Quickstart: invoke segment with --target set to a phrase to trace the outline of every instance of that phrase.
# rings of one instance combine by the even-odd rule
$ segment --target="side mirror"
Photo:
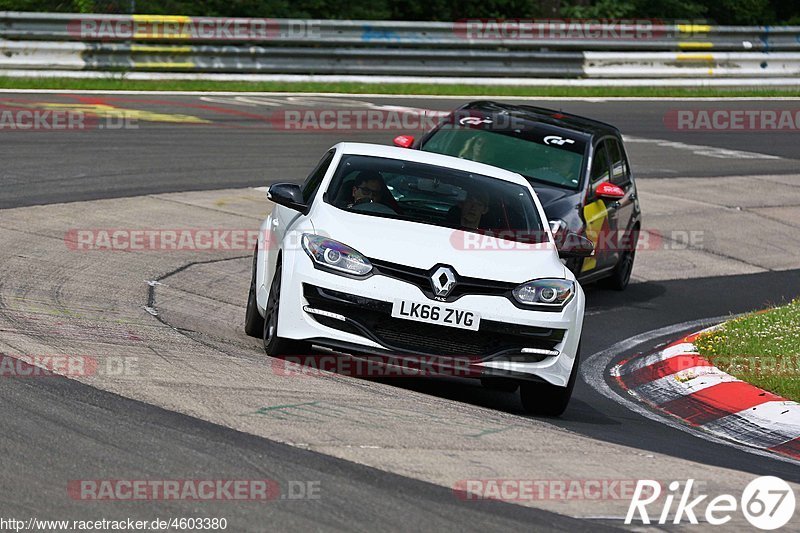
[[[270,186],[267,193],[267,198],[275,203],[300,212],[304,214],[308,213],[309,207],[304,203],[300,186],[292,183],[277,183]]]
[[[561,242],[557,242],[558,251],[561,258],[580,258],[591,257],[594,253],[594,245],[589,239],[574,232],[566,232]]]
[[[626,193],[622,188],[609,182],[604,182],[597,187],[595,193],[596,197],[606,199],[614,200],[618,200],[624,197]]]
[[[410,148],[413,144],[415,139],[414,136],[408,135],[399,135],[393,139],[393,142],[396,146],[404,148]]]

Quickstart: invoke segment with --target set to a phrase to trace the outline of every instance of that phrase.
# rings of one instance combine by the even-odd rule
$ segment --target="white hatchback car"
[[[463,360],[486,385],[513,391],[519,386],[523,405],[529,413],[558,416],[566,409],[577,374],[585,298],[580,286],[561,260],[539,200],[528,182],[518,174],[460,158],[379,145],[341,142],[329,150],[303,184],[272,184],[267,195],[276,205],[262,225],[255,255],[244,330],[250,335],[262,337],[268,355],[283,355],[324,351],[346,357],[438,358],[443,368]],[[562,257],[592,255],[592,243],[573,234],[559,251]]]

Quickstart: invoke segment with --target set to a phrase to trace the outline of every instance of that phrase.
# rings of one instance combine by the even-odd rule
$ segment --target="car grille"
[[[397,352],[484,358],[503,353],[519,352],[521,348],[538,348],[550,350],[563,340],[564,330],[517,325],[487,320],[482,320],[478,331],[455,328],[391,317],[392,305],[387,302],[361,297],[304,284],[304,296],[312,307],[345,316],[346,321],[319,315],[312,315],[321,324],[338,330],[365,336]]]
[[[416,286],[429,298],[434,299],[430,278],[438,264],[427,270],[370,258],[369,260],[375,269],[376,273],[404,281]],[[451,302],[465,295],[495,295],[502,296],[511,292],[517,285],[513,283],[495,281],[464,277],[456,275],[457,283],[451,292],[444,301]]]

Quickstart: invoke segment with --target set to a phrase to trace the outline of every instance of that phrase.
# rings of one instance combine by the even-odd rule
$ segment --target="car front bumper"
[[[581,334],[585,301],[583,291],[576,282],[576,295],[561,311],[541,311],[518,308],[505,296],[466,294],[451,303],[430,300],[416,285],[378,273],[364,279],[356,279],[317,269],[303,251],[284,254],[278,332],[281,337],[307,341],[311,344],[360,357],[374,355],[408,358],[438,358],[442,368],[463,371],[466,360],[472,377],[496,376],[547,382],[559,386],[566,386],[575,361]],[[391,317],[392,303],[399,299],[476,312],[481,318],[480,329],[475,331]]]

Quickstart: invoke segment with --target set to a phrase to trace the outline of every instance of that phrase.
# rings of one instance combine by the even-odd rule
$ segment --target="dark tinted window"
[[[542,242],[547,239],[534,202],[527,187],[499,179],[440,166],[386,158],[357,155],[344,155],[328,188],[326,201],[341,209],[370,216],[389,218],[456,229],[493,234],[507,240],[526,242]],[[359,191],[358,183],[366,183],[366,189],[375,190],[371,195],[367,190]]]
[[[585,147],[585,143],[582,139],[554,134],[552,130],[538,129],[500,129],[496,124],[484,124],[480,127],[468,127],[451,124],[444,124],[426,140],[421,150],[464,158],[498,167],[518,173],[530,179],[575,190],[579,187]]]
[[[330,151],[324,155],[313,172],[308,177],[302,186],[302,193],[304,202],[307,204],[311,201],[328,169],[335,153],[334,151]]]
[[[591,175],[591,179],[592,183],[607,180],[609,175],[609,169],[608,158],[605,147],[606,143],[605,141],[601,141],[597,146],[593,156]]]
[[[612,173],[611,182],[618,185],[626,185],[629,181],[629,173],[627,163],[623,154],[618,140],[614,139],[609,139],[607,142],[611,164],[611,171]]]

